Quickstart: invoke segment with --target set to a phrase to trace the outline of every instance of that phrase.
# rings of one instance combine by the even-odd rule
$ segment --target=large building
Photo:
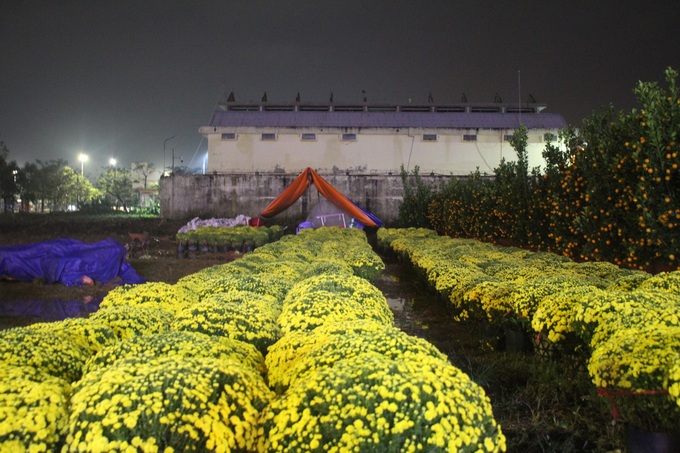
[[[433,103],[396,105],[374,104],[303,103],[298,100],[288,104],[261,102],[238,103],[232,93],[227,100],[218,104],[208,126],[201,127],[199,132],[208,138],[208,157],[207,172],[215,174],[234,173],[295,173],[309,166],[324,174],[397,174],[402,166],[409,171],[419,166],[421,174],[465,175],[478,169],[483,173],[492,173],[502,160],[515,161],[516,155],[508,140],[521,123],[528,128],[529,167],[543,165],[542,153],[546,140],[555,140],[559,130],[567,125],[561,114],[544,112],[546,105],[529,102],[520,106],[498,102],[487,104],[462,103],[442,105]]]

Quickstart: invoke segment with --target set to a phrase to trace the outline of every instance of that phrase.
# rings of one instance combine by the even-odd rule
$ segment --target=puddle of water
[[[453,326],[442,304],[408,267],[402,263],[386,262],[386,272],[373,284],[382,291],[393,314],[395,326],[400,328],[408,333],[422,336],[424,330],[429,330],[428,336],[447,335]]]
[[[36,318],[46,322],[58,321],[74,317],[86,317],[99,309],[102,298],[95,299],[88,295],[85,299],[81,300],[16,300],[0,301],[0,316],[7,317],[23,317]]]

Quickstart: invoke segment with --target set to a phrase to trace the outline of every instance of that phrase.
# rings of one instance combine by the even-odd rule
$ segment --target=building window
[[[306,141],[314,141],[318,138],[317,137],[315,133],[305,133],[301,134],[301,140]]]
[[[463,137],[463,141],[477,141],[477,135],[475,134],[464,134]]]
[[[510,142],[513,139],[514,135],[512,134],[505,134],[504,137],[504,141]]]
[[[237,138],[236,133],[222,133],[221,135],[221,139],[224,140],[236,140]]]
[[[356,141],[357,139],[357,137],[355,133],[343,133],[341,137],[341,140],[344,141]]]
[[[422,140],[425,141],[429,141],[431,142],[439,140],[437,134],[423,134],[422,136]]]
[[[277,138],[275,133],[262,133],[261,136],[261,140],[264,141],[275,141],[276,139]]]
[[[546,133],[544,136],[544,141],[547,142],[553,142],[557,140],[557,136],[555,134],[551,133]]]

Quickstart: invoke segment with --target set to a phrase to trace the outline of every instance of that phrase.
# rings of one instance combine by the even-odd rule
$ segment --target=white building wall
[[[208,162],[207,169],[208,173],[298,172],[309,166],[323,173],[346,173],[383,174],[398,173],[402,165],[410,171],[417,165],[422,173],[466,175],[478,168],[483,173],[492,173],[504,157],[508,161],[516,161],[516,152],[504,138],[506,134],[513,134],[513,130],[461,130],[389,129],[333,130],[253,128],[230,129],[206,128],[200,130],[208,138]],[[529,167],[544,166],[542,152],[545,146],[544,133],[558,134],[556,130],[530,130],[528,147]],[[262,140],[262,133],[275,133],[277,138],[272,141]],[[356,134],[356,141],[342,140],[342,133]],[[436,134],[437,141],[423,141],[423,134]],[[236,140],[222,139],[222,132],[236,134]],[[302,133],[317,135],[315,140],[302,140]],[[477,141],[464,141],[464,134],[477,135]]]

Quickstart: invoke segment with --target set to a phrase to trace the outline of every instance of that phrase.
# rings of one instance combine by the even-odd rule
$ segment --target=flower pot
[[[194,258],[196,255],[198,251],[198,244],[194,243],[189,243],[187,249],[187,253],[189,258]]]
[[[627,428],[625,434],[626,444],[628,453],[671,453],[680,451],[680,434],[676,433],[656,432],[650,432],[634,428]]]
[[[532,346],[534,351],[537,356],[543,359],[551,359],[555,358],[557,354],[556,345],[548,339],[546,334],[540,334],[532,335]]]

